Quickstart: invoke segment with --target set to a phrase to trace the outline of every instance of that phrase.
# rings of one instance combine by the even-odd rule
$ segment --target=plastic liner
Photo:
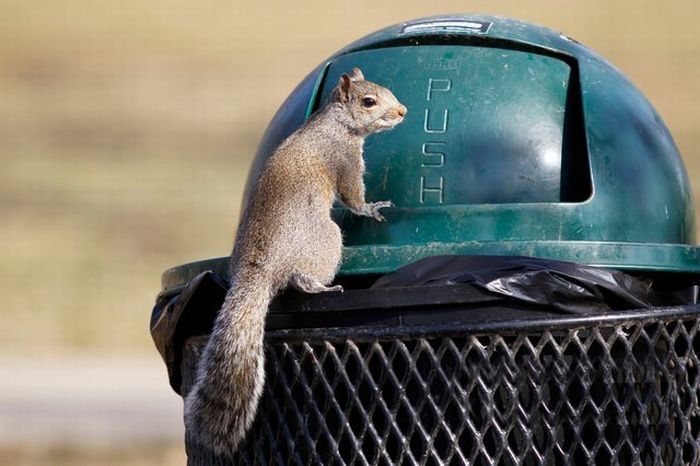
[[[156,346],[167,367],[171,387],[180,395],[182,381],[180,367],[185,342],[191,337],[199,335],[206,335],[210,333],[217,313],[223,303],[227,290],[229,286],[224,279],[210,271],[205,271],[192,278],[179,293],[173,296],[158,299],[152,313],[150,325],[150,332]]]
[[[435,256],[412,263],[380,278],[368,289],[308,296],[296,293],[285,293],[273,301],[269,312],[280,320],[267,327],[305,325],[324,327],[348,325],[349,320],[340,318],[345,314],[371,309],[380,326],[381,316],[405,312],[416,306],[435,308],[434,319],[467,314],[477,317],[479,307],[491,308],[500,301],[508,307],[531,313],[546,311],[558,314],[586,314],[697,303],[697,276],[673,275],[650,278],[637,277],[620,271],[558,261],[525,257],[497,256]],[[178,293],[163,293],[158,299],[152,313],[150,328],[151,336],[168,369],[170,385],[177,393],[181,393],[181,367],[184,343],[191,337],[210,333],[216,315],[224,300],[229,285],[225,279],[209,270],[194,276]],[[456,308],[438,312],[437,308],[451,304]]]
[[[547,307],[569,314],[579,314],[595,311],[626,310],[697,303],[696,277],[676,276],[669,280],[636,277],[621,271],[567,262],[536,258],[514,256],[457,256],[451,255],[430,257],[410,264],[382,277],[375,282],[372,288],[384,288],[468,284],[504,298]]]

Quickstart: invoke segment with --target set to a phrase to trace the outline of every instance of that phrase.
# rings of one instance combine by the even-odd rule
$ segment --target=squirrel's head
[[[332,99],[339,103],[350,113],[352,127],[361,134],[368,134],[388,130],[402,122],[407,112],[406,107],[399,102],[390,90],[375,83],[366,80],[359,68],[355,67],[350,74],[343,74],[334,90]]]

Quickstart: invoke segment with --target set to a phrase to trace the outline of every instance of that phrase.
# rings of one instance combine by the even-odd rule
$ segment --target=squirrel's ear
[[[365,80],[364,76],[362,72],[358,67],[354,67],[350,76],[351,81],[361,81]]]
[[[342,74],[337,87],[340,98],[342,102],[347,102],[349,99],[349,95],[352,84],[351,78],[346,74]]]

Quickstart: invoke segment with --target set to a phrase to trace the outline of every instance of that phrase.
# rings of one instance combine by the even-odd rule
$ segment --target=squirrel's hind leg
[[[292,277],[290,281],[291,286],[300,291],[308,293],[315,293],[335,291],[343,291],[342,285],[337,285],[330,287],[326,286],[318,280],[311,276],[300,273],[295,273]]]

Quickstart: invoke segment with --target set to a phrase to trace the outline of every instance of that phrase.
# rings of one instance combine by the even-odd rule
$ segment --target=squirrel
[[[241,218],[230,263],[231,287],[219,312],[197,368],[196,382],[186,397],[184,413],[187,436],[196,443],[212,450],[218,455],[232,456],[253,422],[264,385],[264,326],[269,303],[278,291],[289,285],[302,292],[313,293],[344,290],[340,285],[330,286],[341,260],[342,240],[340,228],[329,216],[337,193],[344,205],[354,214],[371,217],[378,221],[385,221],[379,210],[393,205],[390,201],[365,202],[363,143],[368,135],[391,129],[404,120],[407,110],[388,89],[365,79],[359,68],[354,68],[350,74],[342,74],[327,102],[298,129],[282,142],[267,161]]]

